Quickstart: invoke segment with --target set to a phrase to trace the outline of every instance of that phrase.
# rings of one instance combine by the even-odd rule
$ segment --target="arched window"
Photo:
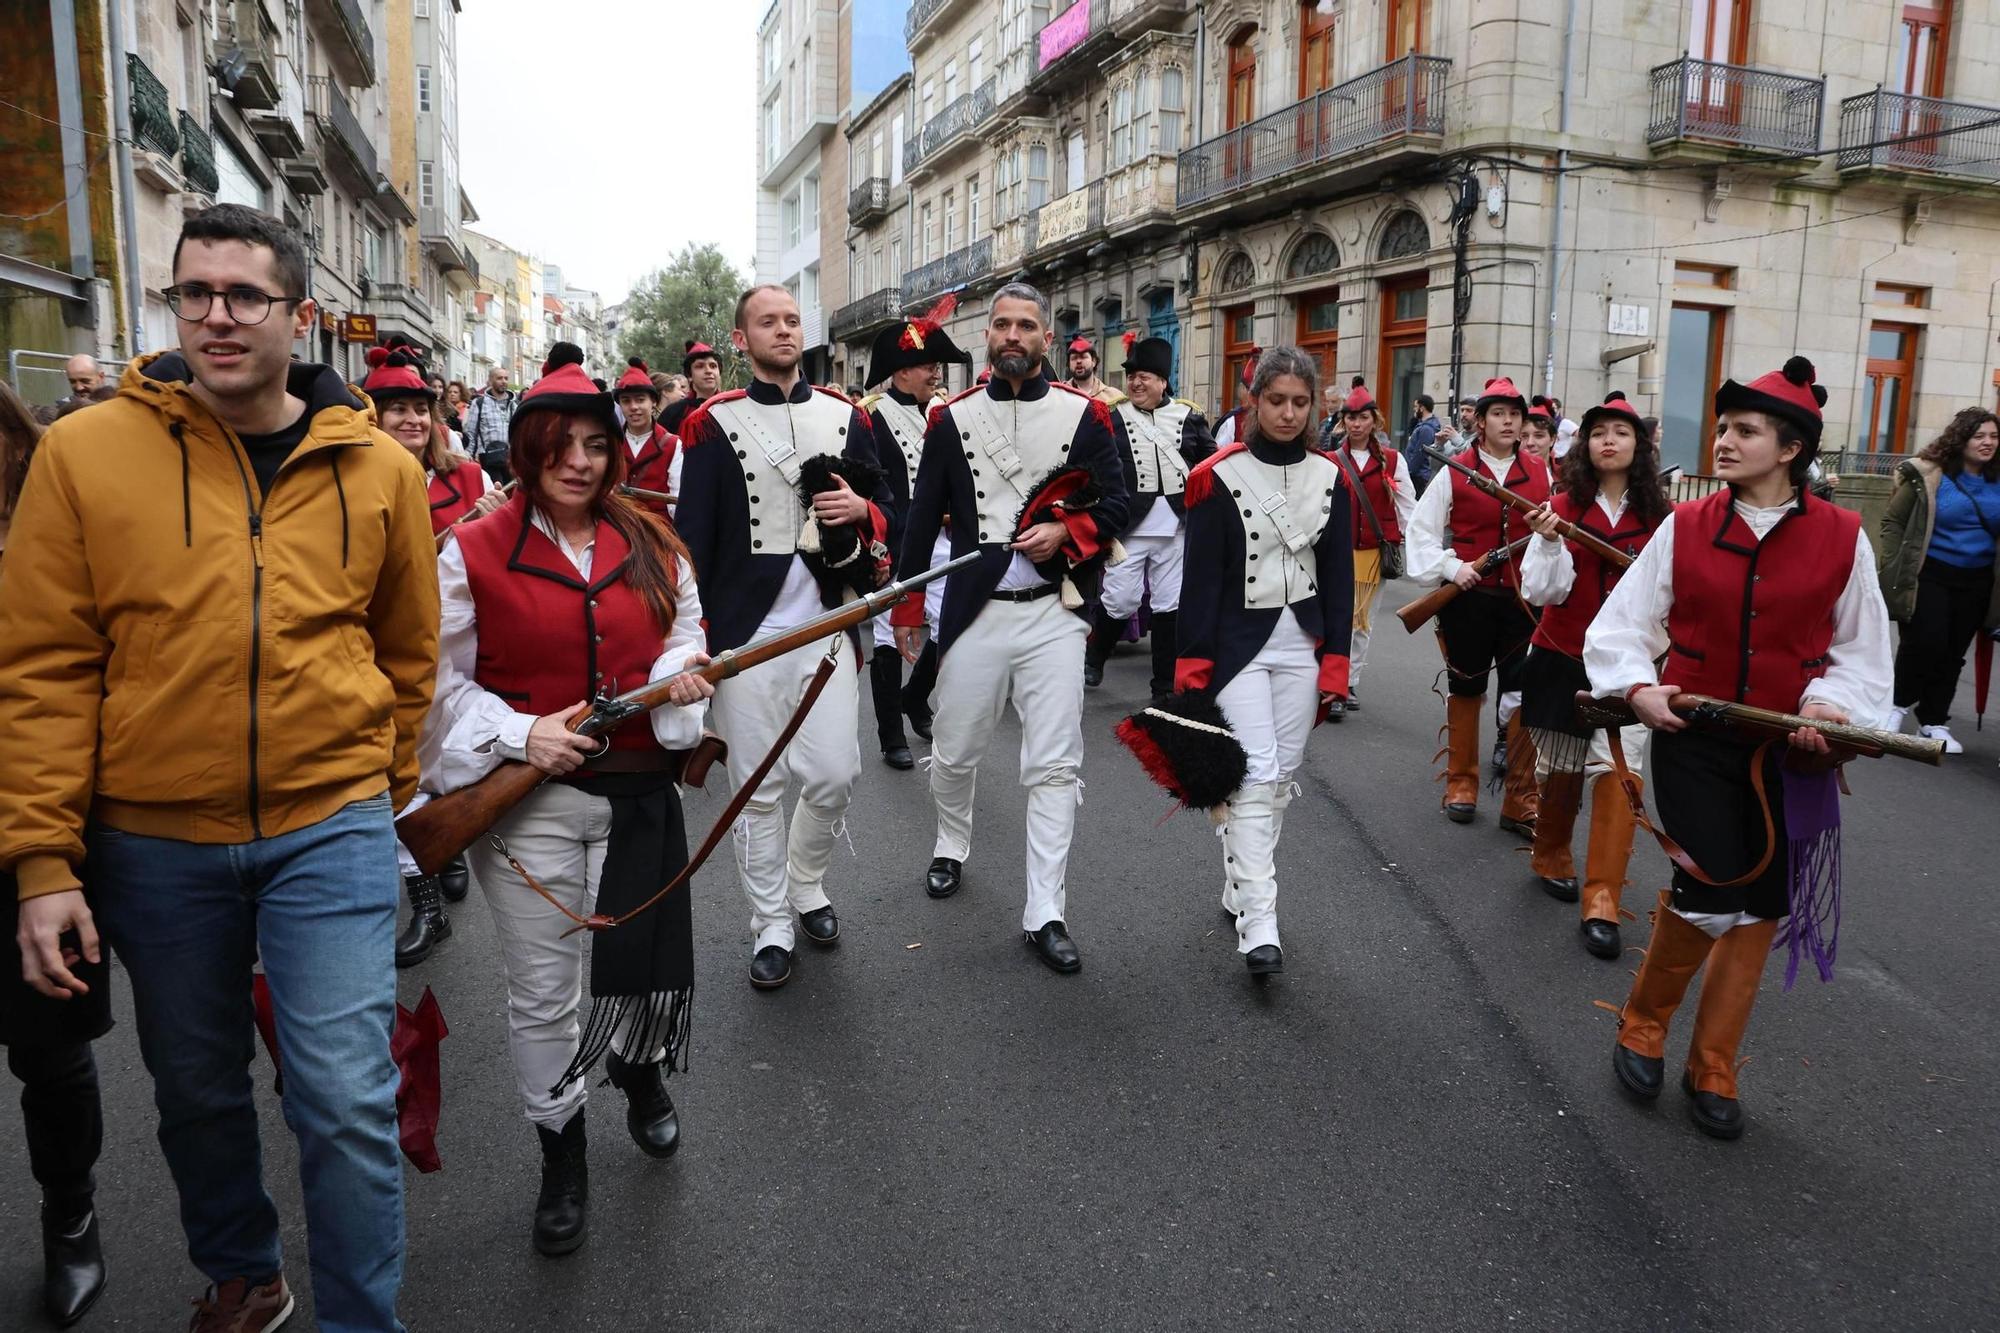
[[[1334,241],[1324,233],[1315,231],[1304,237],[1294,249],[1287,267],[1287,279],[1303,278],[1329,272],[1340,266],[1340,256]]]
[[[1255,283],[1255,265],[1247,254],[1238,252],[1224,261],[1218,281],[1218,291],[1225,293],[1246,289]]]
[[[1430,237],[1428,227],[1421,217],[1412,211],[1405,210],[1397,214],[1384,229],[1378,249],[1378,259],[1389,260],[1425,255],[1430,249]]]

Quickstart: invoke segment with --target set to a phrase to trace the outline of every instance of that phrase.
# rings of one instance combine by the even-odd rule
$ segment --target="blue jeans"
[[[154,1081],[159,1141],[176,1183],[190,1259],[213,1283],[241,1277],[262,1283],[282,1268],[278,1216],[262,1181],[251,1067],[254,1051],[252,967],[261,958],[269,985],[283,1067],[283,1111],[298,1142],[316,1315],[320,1329],[374,1333],[402,1329],[395,1312],[404,1252],[403,1182],[395,1107],[398,1077],[389,1049],[395,1006],[393,951],[400,887],[389,798],[361,800],[309,828],[236,846],[199,844],[93,828],[89,845],[98,924],[128,970],[143,1059]]]

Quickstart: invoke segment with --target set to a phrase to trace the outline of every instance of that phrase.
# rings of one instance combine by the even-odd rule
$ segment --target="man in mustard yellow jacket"
[[[438,597],[424,477],[409,453],[376,428],[371,404],[327,367],[292,361],[291,348],[317,324],[299,241],[275,217],[224,204],[187,220],[167,296],[178,318],[180,349],[133,363],[115,399],[69,417],[46,433],[16,513],[0,584],[0,864],[19,878],[22,969],[30,986],[56,997],[86,988],[70,969],[108,943],[124,961],[191,1258],[210,1280],[193,1327],[270,1330],[290,1317],[275,1208],[262,1183],[250,1070],[252,965],[261,959],[273,1001],[288,1121],[297,1135],[318,1323],[326,1330],[396,1330],[404,1219],[390,1040],[395,998],[391,955],[400,887],[391,817],[417,786],[416,737],[434,685]]]

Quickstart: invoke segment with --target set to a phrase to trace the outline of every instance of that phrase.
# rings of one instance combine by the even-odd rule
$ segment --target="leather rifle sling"
[[[1606,736],[1619,784],[1629,803],[1637,824],[1653,836],[1666,856],[1678,867],[1702,884],[1720,888],[1738,887],[1750,883],[1764,874],[1773,860],[1777,847],[1775,824],[1763,771],[1764,761],[1773,742],[1766,741],[1758,745],[1751,757],[1751,782],[1763,820],[1765,848],[1761,857],[1749,871],[1734,879],[1722,881],[1710,877],[1676,841],[1652,823],[1646,814],[1636,779],[1630,770],[1623,749],[1619,727],[1607,726]]]

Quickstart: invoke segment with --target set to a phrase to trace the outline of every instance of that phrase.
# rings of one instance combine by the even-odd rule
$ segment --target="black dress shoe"
[[[915,761],[912,752],[907,745],[890,747],[882,751],[883,760],[890,768],[902,771],[914,769]]]
[[[1494,777],[1504,776],[1507,766],[1507,746],[1504,731],[1496,741],[1491,758],[1491,766]]]
[[[1361,705],[1358,699],[1358,695],[1351,689],[1346,696],[1345,705],[1347,711],[1352,712],[1357,712],[1361,710]]]
[[[926,893],[934,899],[946,898],[956,893],[962,885],[962,863],[955,859],[937,856],[929,866],[926,878]]]
[[[1618,958],[1622,953],[1622,943],[1618,923],[1593,919],[1581,922],[1581,933],[1584,946],[1588,952],[1599,958],[1609,960]]]
[[[831,946],[838,941],[840,934],[839,921],[831,904],[801,914],[799,923],[801,930],[809,941],[820,946]]]
[[[1699,1090],[1695,1087],[1689,1074],[1683,1071],[1682,1088],[1690,1099],[1689,1106],[1691,1118],[1701,1131],[1711,1137],[1722,1140],[1737,1140],[1743,1135],[1745,1120],[1738,1100]]]
[[[559,1133],[537,1125],[537,1132],[543,1155],[542,1178],[533,1218],[532,1240],[537,1252],[553,1257],[575,1251],[584,1242],[587,1216],[588,1175],[584,1113],[580,1108]]]
[[[1469,824],[1473,822],[1476,816],[1476,806],[1469,804],[1455,803],[1445,805],[1444,810],[1451,822],[1459,824]]]
[[[1338,724],[1344,721],[1346,706],[1344,699],[1335,698],[1326,705],[1326,722]]]
[[[405,877],[405,886],[412,908],[410,922],[394,942],[394,963],[397,968],[406,968],[425,962],[437,944],[451,937],[452,926],[444,910],[440,881],[436,876]]]
[[[1536,834],[1533,819],[1522,820],[1502,815],[1498,820],[1498,827],[1503,831],[1510,832],[1532,841]]]
[[[1103,676],[1103,665],[1092,662],[1086,662],[1084,669],[1084,682],[1087,688],[1097,688],[1102,684]]]
[[[1024,938],[1047,966],[1060,973],[1076,973],[1081,967],[1080,955],[1063,922],[1055,919],[1034,931],[1024,933]]]
[[[1266,944],[1253,949],[1245,957],[1247,969],[1252,975],[1263,976],[1283,972],[1283,956],[1279,946]]]
[[[1650,1101],[1659,1098],[1663,1082],[1663,1059],[1643,1056],[1620,1043],[1614,1045],[1613,1062],[1614,1071],[1621,1085],[1634,1096]]]
[[[622,1091],[627,1099],[627,1126],[633,1141],[648,1156],[662,1158],[672,1155],[678,1147],[680,1130],[676,1109],[664,1086],[662,1065],[658,1063],[630,1063],[612,1051],[606,1057],[606,1071],[611,1083]]]
[[[41,1218],[44,1255],[44,1307],[49,1318],[59,1327],[68,1327],[82,1318],[103,1291],[107,1275],[101,1249],[98,1223],[93,1207],[66,1218],[54,1217],[44,1205]]]
[[[1579,880],[1575,876],[1564,877],[1539,876],[1539,881],[1545,892],[1554,899],[1564,902],[1575,902],[1579,900],[1580,889]]]
[[[932,726],[933,714],[926,708],[920,711],[910,711],[906,713],[910,728],[918,737],[927,741],[932,739]]]
[[[464,900],[467,895],[469,884],[469,867],[461,854],[446,864],[438,876],[442,896],[447,902],[456,903]]]
[[[781,946],[770,945],[756,951],[749,969],[750,982],[754,988],[762,990],[774,990],[789,982],[792,970],[792,953]]]

